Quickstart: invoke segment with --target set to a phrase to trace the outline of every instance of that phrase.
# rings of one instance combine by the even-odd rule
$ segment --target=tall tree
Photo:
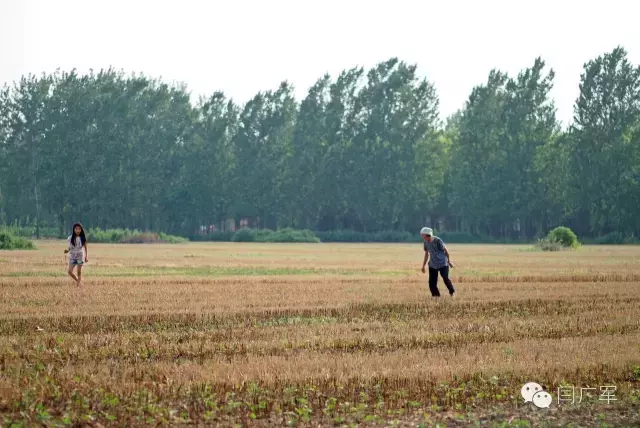
[[[502,201],[501,196],[496,191],[500,184],[500,178],[494,166],[504,163],[499,140],[504,133],[503,110],[507,100],[506,85],[509,77],[500,71],[492,70],[486,83],[473,89],[460,118],[458,139],[452,148],[452,156],[450,176],[451,184],[450,200],[452,213],[462,220],[461,227],[464,231],[498,236]]]
[[[175,192],[169,200],[169,205],[173,207],[178,230],[186,228],[192,232],[200,226],[222,224],[230,214],[233,192],[231,185],[235,160],[233,151],[232,140],[237,131],[239,108],[232,100],[227,100],[223,92],[216,92],[210,97],[200,101],[198,123],[196,130],[189,141],[185,142],[182,151],[180,170],[181,183],[175,186]]]
[[[282,176],[285,169],[285,160],[290,148],[297,109],[292,86],[284,81],[277,90],[258,94],[246,104],[240,116],[240,126],[234,142],[236,160],[235,169],[236,213],[258,220],[258,226],[266,228],[276,228],[280,217],[285,214],[284,201],[281,196]]]
[[[637,158],[638,147],[636,135],[640,118],[640,67],[632,65],[627,58],[627,52],[620,46],[612,51],[586,63],[581,78],[580,93],[575,105],[571,166],[572,188],[571,194],[576,195],[574,206],[578,229],[582,232],[603,233],[623,229],[628,231],[637,230],[637,222],[632,220],[638,216],[638,205],[633,205],[636,198],[630,197],[638,187],[634,175],[638,169]]]
[[[50,76],[43,76],[39,78],[33,75],[25,76],[11,88],[4,88],[0,102],[3,106],[2,134],[4,135],[4,153],[8,160],[4,164],[5,177],[2,181],[9,191],[5,193],[6,206],[10,216],[28,217],[36,221],[36,225],[40,221],[43,210],[43,188],[46,184],[47,176],[41,165],[46,159],[43,153],[45,146],[47,133],[53,125],[48,116],[50,112],[46,107],[46,102],[53,80]]]
[[[506,160],[504,165],[506,176],[500,188],[504,190],[506,216],[508,230],[503,231],[504,235],[527,237],[542,233],[549,225],[544,223],[548,202],[540,189],[539,180],[541,176],[535,168],[536,154],[541,147],[552,142],[560,130],[556,117],[556,108],[550,97],[550,92],[553,87],[554,71],[550,70],[545,74],[545,63],[541,58],[537,58],[532,67],[524,70],[514,79],[510,79],[506,87],[508,95],[504,113],[506,125],[506,132],[502,140],[505,147]]]
[[[301,103],[293,133],[290,155],[287,159],[287,166],[283,189],[288,201],[290,216],[290,225],[299,228],[315,228],[318,221],[319,210],[322,205],[324,196],[319,190],[322,185],[321,181],[328,178],[321,175],[321,171],[328,149],[328,131],[326,118],[329,101],[330,75],[324,75],[310,88],[306,97]]]

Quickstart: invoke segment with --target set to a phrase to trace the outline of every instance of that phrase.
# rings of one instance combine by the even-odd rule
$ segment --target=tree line
[[[242,105],[220,92],[193,101],[185,85],[173,85],[139,74],[129,74],[111,69],[80,75],[76,70],[25,76],[2,89],[0,96],[0,223],[28,222],[68,229],[75,220],[98,228],[128,228],[189,235],[211,224],[223,229],[228,219],[245,220],[253,227],[276,229],[287,227],[320,231],[348,229],[361,232],[415,231],[425,224],[444,230],[508,239],[532,239],[559,225],[569,226],[580,235],[599,236],[612,232],[640,236],[640,67],[629,62],[625,48],[619,47],[585,63],[571,125],[561,128],[550,93],[555,74],[540,57],[514,77],[493,69],[486,81],[473,88],[463,108],[450,117],[441,119],[436,86],[417,74],[417,67],[393,57],[367,70],[358,66],[318,78],[301,101],[295,100],[293,86],[285,80],[275,89],[260,92]]]

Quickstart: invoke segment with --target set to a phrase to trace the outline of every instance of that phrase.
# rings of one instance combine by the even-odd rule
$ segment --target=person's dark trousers
[[[449,277],[449,266],[446,266],[439,269],[436,269],[429,267],[429,286],[432,296],[436,297],[440,295],[439,290],[437,286],[438,278],[438,272],[442,277],[444,282],[448,290],[451,295],[455,292],[453,285]]]

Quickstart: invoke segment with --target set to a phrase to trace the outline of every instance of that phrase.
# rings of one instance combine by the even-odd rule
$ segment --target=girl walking
[[[74,223],[72,235],[67,239],[68,243],[68,247],[63,253],[70,253],[68,273],[76,282],[77,286],[80,287],[82,283],[81,281],[82,267],[84,263],[88,262],[87,242],[83,226],[79,223]],[[77,277],[73,272],[74,266],[77,266]]]

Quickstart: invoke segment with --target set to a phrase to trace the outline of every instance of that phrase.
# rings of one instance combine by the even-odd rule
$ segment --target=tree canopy
[[[624,48],[620,47],[585,63],[574,108],[574,120],[565,130],[560,126],[550,94],[555,74],[540,57],[514,77],[496,69],[472,90],[464,106],[449,118],[440,117],[437,87],[418,73],[417,66],[392,57],[367,70],[360,67],[348,68],[336,76],[322,75],[309,89],[305,99],[295,100],[293,85],[287,81],[259,93],[241,106],[221,92],[193,101],[185,86],[171,85],[146,76],[109,69],[82,75],[73,70],[23,77],[0,91],[0,221],[35,222],[66,228],[76,220],[99,228],[122,227],[191,234],[203,226],[224,228],[227,219],[247,219],[250,225],[263,228],[306,228],[320,231],[346,229],[364,232],[418,230],[425,222],[441,230],[461,231],[501,238],[533,238],[562,223],[582,235],[596,236],[612,232],[640,235],[640,67],[629,62]]]

